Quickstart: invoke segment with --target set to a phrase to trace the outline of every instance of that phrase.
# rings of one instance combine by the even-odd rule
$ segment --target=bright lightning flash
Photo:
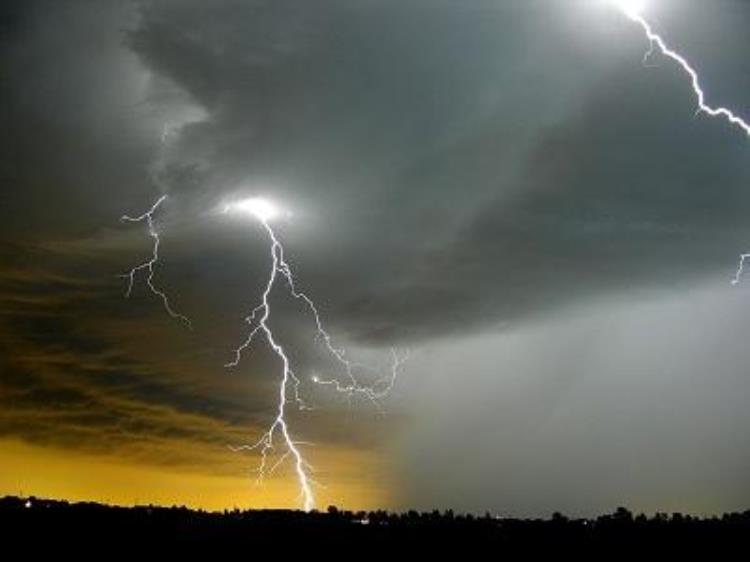
[[[241,200],[224,206],[223,213],[244,214],[258,220],[269,236],[272,262],[268,279],[260,302],[245,319],[252,328],[245,340],[235,351],[235,358],[225,366],[236,367],[241,360],[243,353],[255,340],[260,333],[280,360],[282,367],[276,415],[270,426],[257,442],[239,447],[232,450],[260,451],[261,457],[258,473],[259,482],[272,473],[288,458],[292,459],[300,489],[304,509],[308,511],[314,507],[313,481],[310,475],[313,469],[303,456],[299,447],[302,443],[292,438],[285,415],[290,391],[298,409],[309,409],[299,395],[300,380],[294,372],[289,357],[268,324],[271,314],[270,294],[279,278],[286,283],[289,294],[294,298],[303,302],[313,317],[316,328],[316,335],[323,343],[327,350],[342,367],[347,377],[346,384],[334,379],[325,380],[316,375],[312,379],[313,383],[332,387],[338,392],[346,394],[350,398],[356,395],[364,396],[380,409],[379,400],[387,395],[393,386],[401,366],[406,358],[391,349],[392,365],[389,374],[379,379],[371,386],[361,386],[355,376],[355,369],[368,367],[347,359],[343,350],[334,347],[331,337],[323,326],[316,305],[306,294],[297,290],[291,268],[285,258],[284,249],[270,223],[281,214],[277,207],[265,199],[254,198]],[[269,457],[275,449],[274,438],[277,434],[282,438],[284,451],[275,463],[269,466]]]
[[[697,106],[695,115],[703,113],[711,117],[723,118],[732,125],[738,128],[750,138],[750,125],[742,118],[729,109],[721,106],[713,107],[706,102],[706,95],[700,81],[698,73],[682,55],[670,48],[666,42],[659,34],[655,32],[652,25],[644,18],[645,0],[605,0],[617,8],[627,17],[641,27],[650,44],[650,48],[644,56],[644,63],[648,61],[657,49],[662,55],[676,63],[689,77]],[[739,284],[743,276],[746,264],[750,259],[750,254],[741,254],[738,268],[732,282],[733,286]]]
[[[133,217],[126,215],[121,217],[122,222],[139,223],[146,223],[149,235],[152,240],[152,252],[150,258],[146,261],[134,267],[128,273],[121,276],[129,280],[125,294],[128,299],[132,292],[136,276],[140,273],[146,272],[146,283],[152,293],[158,297],[162,302],[165,309],[171,317],[185,323],[187,327],[192,329],[192,324],[189,318],[182,314],[175,311],[172,306],[165,292],[157,287],[154,283],[155,270],[154,269],[159,260],[160,237],[154,223],[154,215],[167,198],[164,194],[153,205],[148,211],[137,217]]]
[[[644,11],[646,6],[646,0],[611,0],[609,1],[631,18],[639,18]]]
[[[276,206],[268,200],[260,198],[245,199],[225,205],[224,209],[224,213],[244,213],[253,216],[265,224],[279,216],[280,212]]]

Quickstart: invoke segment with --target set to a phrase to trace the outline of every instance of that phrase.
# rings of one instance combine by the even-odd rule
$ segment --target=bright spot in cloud
[[[622,11],[628,16],[632,18],[640,17],[643,13],[646,7],[646,0],[608,0],[609,2]]]
[[[279,208],[267,199],[259,198],[249,198],[233,202],[226,205],[224,209],[224,213],[242,213],[252,215],[265,223],[279,216],[281,212]]]

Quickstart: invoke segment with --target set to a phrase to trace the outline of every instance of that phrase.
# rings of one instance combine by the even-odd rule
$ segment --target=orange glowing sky
[[[240,459],[227,454],[226,462],[236,470],[237,474],[214,474],[177,467],[159,466],[31,445],[14,440],[2,440],[0,444],[0,495],[32,495],[76,501],[94,501],[120,505],[148,504],[165,505],[183,505],[210,510],[233,508],[298,508],[297,487],[292,475],[282,471],[261,485],[253,484],[254,475],[243,475],[249,466],[247,457]],[[389,487],[374,455],[331,449],[316,456],[317,466],[323,478],[335,480],[335,485],[316,489],[318,508],[334,505],[355,509],[381,508],[390,504]]]
[[[0,269],[3,320],[1,324],[4,375],[0,397],[0,495],[21,493],[74,500],[92,500],[120,504],[149,503],[219,509],[231,507],[299,507],[297,481],[285,466],[260,485],[255,484],[258,454],[234,452],[228,447],[254,441],[274,413],[278,367],[260,351],[240,368],[228,372],[221,364],[242,330],[241,321],[230,329],[208,312],[197,315],[212,327],[190,332],[176,324],[139,292],[130,300],[123,299],[119,280],[106,273],[123,255],[122,235],[105,232],[93,238],[69,244],[39,244],[29,256],[16,255],[7,267]],[[386,506],[392,499],[381,446],[395,418],[385,419],[366,407],[346,411],[346,404],[314,395],[323,407],[313,412],[290,412],[295,439],[311,442],[305,452],[315,469],[317,507],[333,504],[358,509]],[[126,244],[143,242],[139,231]],[[75,273],[82,264],[91,274]]]

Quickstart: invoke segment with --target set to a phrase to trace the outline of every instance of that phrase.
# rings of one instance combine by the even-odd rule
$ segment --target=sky
[[[291,465],[284,465],[261,486],[254,485],[259,454],[234,452],[231,447],[255,441],[274,418],[280,373],[278,362],[263,344],[254,345],[234,370],[223,367],[248,333],[244,319],[260,299],[270,264],[268,236],[257,222],[214,212],[228,200],[267,197],[286,212],[272,224],[295,271],[298,286],[315,299],[330,335],[353,358],[387,367],[391,347],[412,352],[381,412],[364,400],[350,401],[312,383],[312,376],[343,376],[322,347],[309,314],[280,291],[272,293],[274,330],[285,343],[312,411],[290,411],[289,426],[315,471],[317,506],[490,512],[508,515],[595,514],[623,505],[639,511],[684,511],[709,515],[750,505],[749,364],[750,288],[731,285],[739,254],[750,249],[750,141],[723,121],[696,114],[688,80],[671,62],[657,56],[642,64],[648,44],[639,28],[611,6],[597,0],[220,0],[11,0],[0,7],[0,176],[3,180],[0,218],[0,492],[123,503],[185,504],[202,508],[299,506],[299,492]],[[698,68],[710,102],[750,116],[749,4],[742,0],[650,0],[646,14],[656,30]],[[140,279],[128,299],[122,274],[148,257],[152,248],[145,225],[120,222],[122,214],[141,215],[163,194],[168,197],[155,216],[162,243],[155,280],[193,324],[193,331],[170,317]]]

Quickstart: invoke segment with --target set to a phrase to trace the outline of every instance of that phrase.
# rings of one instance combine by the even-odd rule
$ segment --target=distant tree
[[[623,507],[618,507],[613,515],[613,519],[623,522],[632,522],[633,516],[631,512],[627,508]]]
[[[552,521],[556,523],[566,523],[570,520],[566,516],[559,512],[554,512],[552,516]]]

